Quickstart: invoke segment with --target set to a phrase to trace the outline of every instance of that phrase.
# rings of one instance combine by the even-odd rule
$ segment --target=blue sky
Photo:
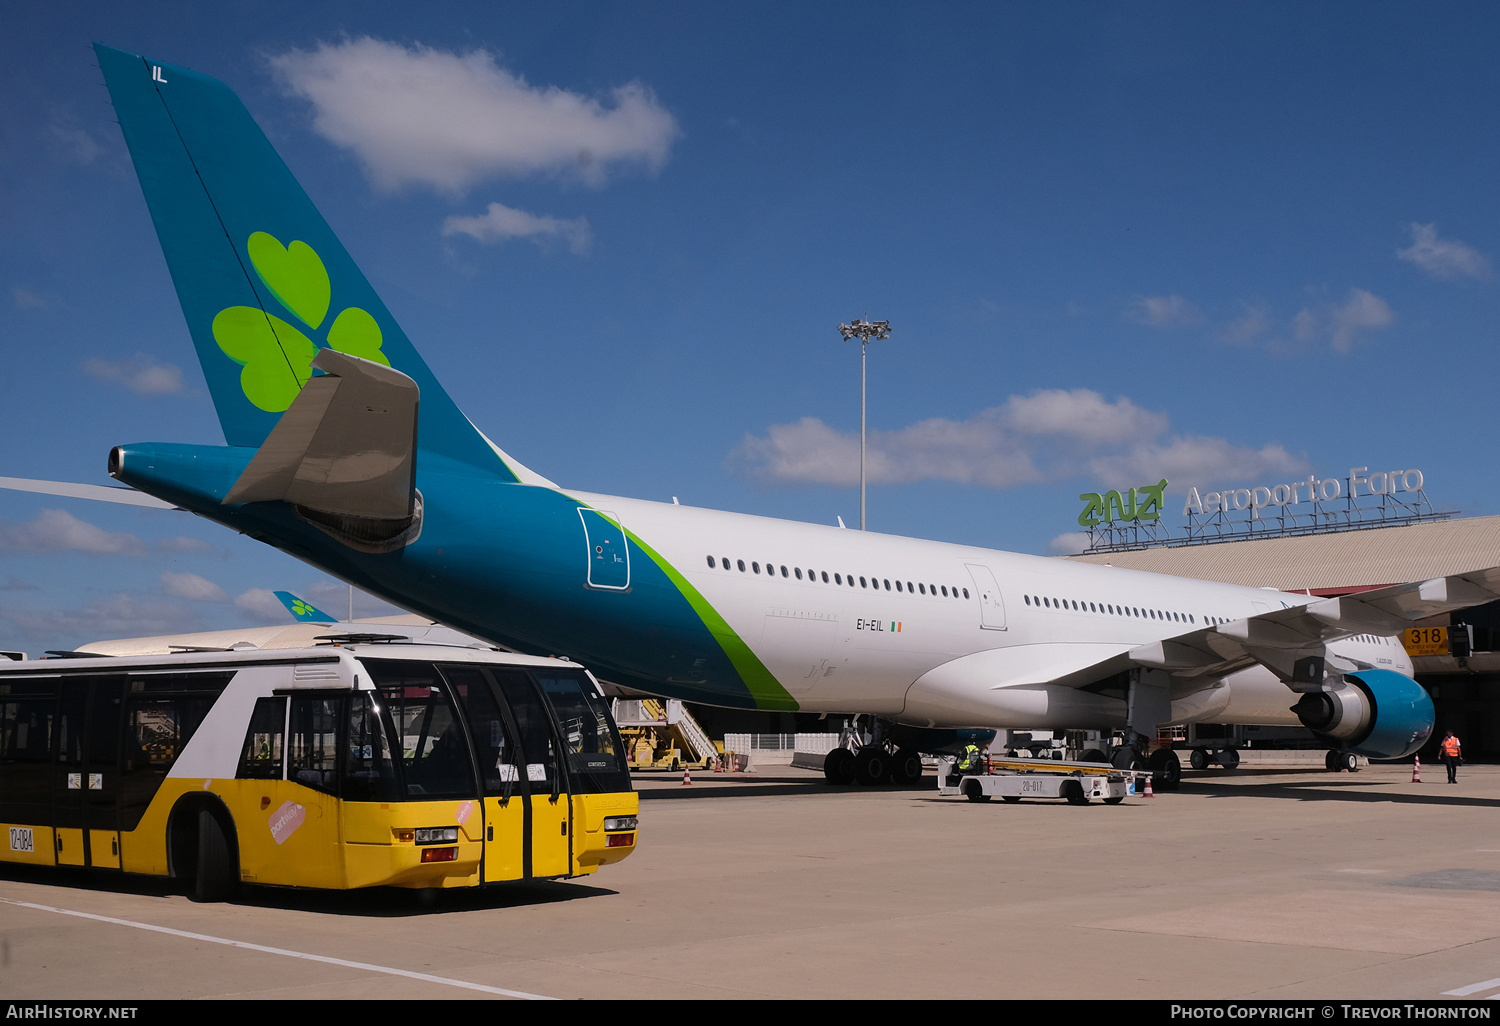
[[[1347,475],[1349,467],[1422,468],[1433,502],[1471,514],[1500,513],[1500,489],[1489,470],[1498,305],[1500,12],[1493,4],[878,3],[45,4],[8,11],[0,51],[0,338],[4,338],[1,475],[102,483],[109,446],[132,441],[223,441],[89,44],[95,40],[214,75],[239,93],[456,400],[492,439],[565,486],[820,522],[857,522],[858,349],[835,326],[858,316],[890,320],[893,334],[870,350],[871,529],[1044,554],[1077,528],[1080,492],[1172,480],[1168,519],[1178,523],[1182,490]],[[286,587],[342,610],[343,587],[293,560],[187,515],[0,492],[0,648],[64,648],[96,638],[266,622],[269,590]]]

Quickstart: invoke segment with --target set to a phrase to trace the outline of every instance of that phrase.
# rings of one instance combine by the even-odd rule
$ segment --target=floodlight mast
[[[839,324],[838,329],[845,340],[856,338],[861,342],[861,424],[860,447],[860,531],[866,530],[866,420],[867,402],[866,379],[866,357],[868,344],[872,341],[888,339],[890,334],[890,321],[871,321],[860,319],[848,324]]]

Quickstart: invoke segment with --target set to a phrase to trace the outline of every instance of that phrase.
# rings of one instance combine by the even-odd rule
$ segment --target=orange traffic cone
[[[1147,775],[1145,778],[1145,786],[1144,797],[1149,798],[1154,797],[1154,794],[1151,775]]]
[[[1420,758],[1419,757],[1414,757],[1412,783],[1420,783]]]
[[[690,767],[684,763],[684,772],[682,784],[685,786],[692,784],[690,773]]]

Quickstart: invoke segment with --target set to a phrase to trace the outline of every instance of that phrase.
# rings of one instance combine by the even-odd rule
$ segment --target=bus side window
[[[287,779],[332,794],[337,794],[337,774],[338,732],[342,698],[312,695],[296,695],[291,699],[290,742],[288,753]]]
[[[236,777],[240,779],[281,779],[283,775],[283,754],[287,701],[285,697],[260,697],[256,702],[250,721]]]

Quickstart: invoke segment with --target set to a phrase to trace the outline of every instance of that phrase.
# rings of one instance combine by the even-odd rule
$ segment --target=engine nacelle
[[[1292,709],[1302,723],[1316,734],[1319,740],[1331,747],[1376,759],[1399,759],[1415,753],[1427,740],[1433,729],[1435,713],[1431,698],[1422,686],[1411,678],[1392,670],[1372,669],[1344,675],[1342,683],[1330,690],[1306,693]]]

